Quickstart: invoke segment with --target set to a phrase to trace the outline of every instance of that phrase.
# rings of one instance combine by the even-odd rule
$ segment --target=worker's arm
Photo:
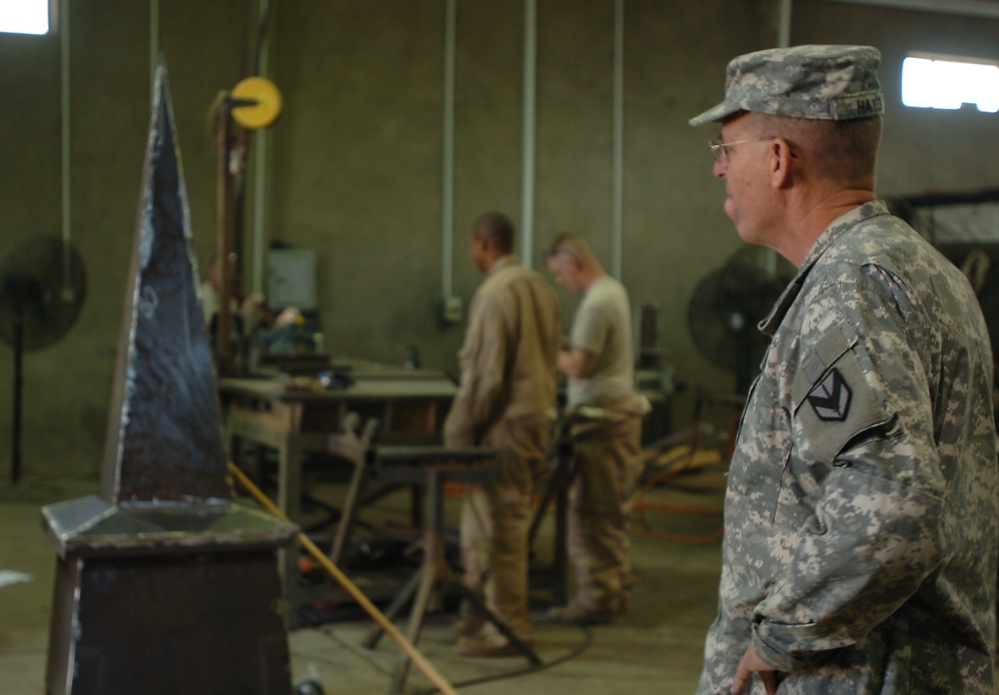
[[[560,371],[568,376],[579,378],[586,378],[591,374],[599,358],[597,354],[578,347],[564,347],[559,351],[558,364]]]
[[[507,315],[501,302],[494,295],[476,295],[469,313],[470,319],[465,341],[460,353],[462,374],[458,390],[444,425],[444,443],[449,446],[475,446],[480,444],[481,436],[500,418],[505,407],[507,390],[505,369],[509,336]]]

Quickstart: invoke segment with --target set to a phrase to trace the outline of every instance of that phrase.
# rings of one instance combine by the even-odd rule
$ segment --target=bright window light
[[[49,33],[50,28],[49,19],[49,10],[50,0],[0,0],[0,32],[40,35]]]
[[[996,113],[999,109],[999,64],[965,59],[921,55],[904,58],[902,70],[902,101],[908,107],[957,110],[966,104],[973,104],[982,112]]]

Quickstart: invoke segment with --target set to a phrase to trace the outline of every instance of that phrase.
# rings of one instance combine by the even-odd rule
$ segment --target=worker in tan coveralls
[[[500,480],[467,486],[461,517],[461,544],[465,586],[483,597],[486,606],[521,640],[530,644],[532,631],[528,615],[528,539],[530,520],[530,495],[536,478],[546,470],[549,434],[556,417],[556,363],[560,330],[560,310],[554,290],[540,274],[522,265],[513,253],[513,224],[506,216],[489,212],[474,222],[470,253],[476,265],[486,276],[470,304],[468,329],[459,355],[461,367],[460,385],[444,426],[444,443],[450,446],[484,446],[499,452]],[[473,656],[498,656],[520,653],[484,616],[465,604],[457,627],[459,654]]]
[[[567,418],[574,459],[574,479],[569,491],[567,535],[568,554],[574,568],[576,591],[569,605],[551,608],[547,616],[552,621],[595,624],[604,623],[627,611],[633,582],[627,523],[642,468],[640,441],[642,418],[649,409],[648,401],[634,392],[631,312],[627,292],[621,283],[605,273],[584,239],[576,234],[562,234],[553,242],[548,253],[548,267],[560,285],[584,295],[575,313],[570,338],[559,354],[559,368],[567,377]]]

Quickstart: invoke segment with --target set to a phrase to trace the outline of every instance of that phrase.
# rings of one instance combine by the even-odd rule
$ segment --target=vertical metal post
[[[149,19],[149,38],[150,80],[150,103],[154,103],[156,96],[155,86],[156,72],[159,63],[160,41],[160,4],[159,0],[150,0]]]
[[[253,293],[263,296],[265,292],[264,277],[264,256],[266,223],[268,140],[267,129],[263,128],[255,133],[256,144],[253,150],[253,201],[252,264],[251,288]],[[263,43],[258,48],[259,63],[258,74],[266,78],[269,71],[269,52],[270,30],[263,34],[257,33]],[[260,0],[258,21],[268,16],[271,9],[269,0]]]
[[[615,0],[613,70],[612,158],[612,200],[611,211],[612,215],[611,226],[612,241],[611,275],[622,281],[623,263],[623,130],[624,108],[624,0]]]
[[[69,288],[69,258],[71,231],[71,130],[70,51],[69,0],[61,0],[59,10],[60,52],[60,90],[61,128],[61,229],[64,246],[63,266],[64,270],[63,287]]]
[[[442,259],[442,299],[446,300],[453,295],[453,272],[455,233],[454,214],[454,192],[455,188],[454,171],[456,48],[457,0],[446,0],[445,29],[443,103],[442,201],[442,232],[441,241]]]
[[[792,9],[793,0],[779,0],[780,4],[779,13],[778,40],[777,47],[788,47],[790,40]]]
[[[231,373],[234,367],[233,350],[231,335],[232,320],[231,311],[231,300],[236,261],[234,245],[233,212],[234,205],[232,179],[229,169],[231,138],[230,120],[226,96],[218,115],[218,122],[216,130],[217,146],[217,241],[220,283],[216,343],[216,357],[220,374]]]
[[[537,0],[525,0],[524,44],[523,95],[522,173],[521,202],[521,258],[524,265],[530,268],[533,264],[535,189],[536,110],[537,46]]]
[[[24,304],[23,299],[18,298],[15,313],[14,350],[15,354],[14,365],[13,425],[12,442],[12,458],[11,483],[18,483],[21,477],[21,450],[23,371],[22,367],[24,338]]]

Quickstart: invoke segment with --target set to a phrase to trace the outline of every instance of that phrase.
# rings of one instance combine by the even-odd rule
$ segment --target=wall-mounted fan
[[[23,378],[22,369],[23,351],[43,348],[56,342],[73,326],[82,308],[86,291],[86,279],[82,257],[72,244],[56,237],[42,235],[30,237],[14,247],[0,262],[0,338],[14,349],[14,373],[12,457],[11,480],[17,484],[21,474],[21,422]]]
[[[736,371],[736,393],[746,393],[769,341],[757,328],[757,324],[766,317],[783,290],[795,275],[794,265],[768,248],[746,245],[733,254],[722,267],[711,272],[699,282],[690,301],[687,314],[688,324],[696,344],[709,359],[721,367]]]

